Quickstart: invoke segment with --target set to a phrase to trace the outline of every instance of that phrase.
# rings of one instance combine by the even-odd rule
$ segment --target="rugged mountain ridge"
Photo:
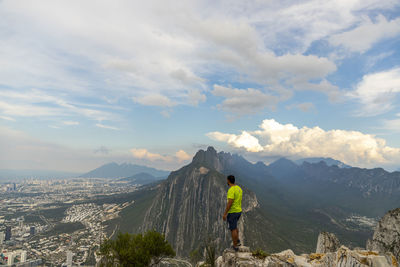
[[[147,173],[143,172],[142,172],[132,176],[124,178],[121,178],[120,181],[126,181],[132,184],[140,185],[144,185],[148,184],[161,180],[166,179],[164,178],[159,178]]]
[[[318,163],[322,161],[326,163],[328,166],[332,166],[335,165],[341,168],[351,168],[352,166],[346,164],[338,160],[332,159],[333,158],[317,157],[314,157],[310,158],[306,158],[300,159],[295,161],[296,164],[301,165],[305,162],[312,163]]]
[[[266,167],[268,172],[284,181],[288,180],[292,182],[309,180],[316,181],[323,181],[330,182],[342,185],[348,188],[353,188],[359,190],[366,198],[372,194],[377,194],[382,193],[392,195],[400,194],[400,172],[388,172],[381,168],[367,169],[352,167],[342,168],[335,165],[329,165],[323,161],[316,163],[312,163],[305,161],[300,165],[298,165],[288,159],[282,158]]]
[[[154,196],[139,207],[142,211],[133,213],[145,219],[141,224],[140,229],[132,228],[133,232],[154,228],[165,233],[172,244],[179,246],[179,254],[185,255],[193,249],[198,248],[199,244],[210,235],[217,239],[221,247],[229,245],[229,233],[220,218],[226,201],[225,196],[227,189],[225,175],[234,174],[237,178],[237,182],[246,189],[249,195],[254,194],[257,204],[243,216],[243,226],[241,230],[245,244],[255,248],[261,248],[269,252],[277,252],[289,248],[299,254],[311,251],[320,231],[334,232],[348,248],[363,246],[373,233],[373,227],[376,223],[374,217],[380,216],[399,202],[395,194],[373,193],[366,195],[359,188],[348,186],[348,180],[358,180],[361,185],[364,178],[357,172],[358,168],[346,170],[347,180],[334,182],[341,168],[320,163],[306,163],[299,167],[290,160],[282,159],[268,166],[261,162],[251,163],[239,155],[216,151],[211,147],[206,150],[200,150],[193,159],[192,163],[172,173],[167,180],[161,182]],[[374,170],[358,169],[369,174],[365,179],[365,188],[369,186],[369,179],[380,179],[371,174]],[[198,235],[190,234],[193,229]],[[122,220],[132,220],[128,217]],[[196,224],[198,220],[202,224]],[[184,237],[187,232],[188,237]]]
[[[208,238],[214,240],[221,248],[229,246],[231,237],[226,224],[222,219],[222,215],[224,211],[226,203],[226,194],[227,188],[226,177],[219,172],[222,166],[214,149],[210,147],[207,151],[200,150],[193,159],[192,163],[170,174],[166,181],[161,184],[157,195],[145,216],[144,222],[142,230],[155,229],[165,234],[166,238],[172,244],[178,255],[188,256],[189,252],[197,248]],[[259,205],[255,194],[243,186],[244,195],[242,203],[243,209],[243,217],[239,224],[239,229],[242,242],[247,242],[247,233],[243,228],[243,223],[250,219],[247,214],[258,208]]]

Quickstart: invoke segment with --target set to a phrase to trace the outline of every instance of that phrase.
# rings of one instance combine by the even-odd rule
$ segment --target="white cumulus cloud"
[[[309,157],[331,157],[337,159],[354,166],[376,166],[376,164],[393,164],[400,159],[400,149],[387,146],[386,141],[371,134],[365,134],[361,132],[335,129],[336,130],[324,130],[317,126],[310,128],[306,126],[299,128],[291,124],[282,124],[272,119],[268,120],[264,120],[257,131],[244,131],[240,134],[232,134],[217,132],[208,133],[207,136],[215,140],[227,143],[233,147],[242,149],[245,151],[258,153],[259,157],[268,156],[283,156],[296,158]]]
[[[375,116],[390,111],[394,106],[397,94],[400,93],[400,68],[395,68],[388,70],[364,75],[361,81],[357,84],[356,89],[348,94],[348,96],[357,99],[362,105],[361,110],[356,114],[362,116]]]

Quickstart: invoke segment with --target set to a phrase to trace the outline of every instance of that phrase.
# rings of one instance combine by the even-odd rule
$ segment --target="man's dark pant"
[[[228,225],[230,230],[233,231],[231,230],[237,229],[237,224],[239,219],[241,215],[241,212],[237,213],[228,213],[227,218]]]

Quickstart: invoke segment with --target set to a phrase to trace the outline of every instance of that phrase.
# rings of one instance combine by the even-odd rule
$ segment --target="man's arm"
[[[234,199],[228,199],[228,200],[225,211],[223,216],[223,220],[226,220],[227,215],[233,203]]]

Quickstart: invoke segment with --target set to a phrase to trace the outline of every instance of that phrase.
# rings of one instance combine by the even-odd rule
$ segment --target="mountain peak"
[[[210,146],[207,148],[207,152],[212,153],[216,155],[217,153],[217,152],[214,147]]]
[[[213,168],[214,169],[219,170],[221,165],[219,159],[217,152],[212,146],[209,146],[206,151],[202,150],[199,150],[194,157],[192,163],[197,163],[209,168]]]
[[[312,157],[314,158],[305,158],[297,160],[296,162],[298,165],[302,165],[304,162],[313,163],[318,163],[322,161],[326,163],[326,165],[331,166],[336,165],[340,168],[350,168],[352,167],[338,160],[336,160],[332,158],[316,157]]]
[[[115,162],[111,162],[101,166],[82,175],[80,177],[91,178],[118,178],[129,177],[139,173],[143,173],[144,172],[152,175],[156,177],[163,177],[168,176],[169,172],[148,167],[124,162],[126,163],[119,164]]]
[[[259,161],[254,164],[255,166],[264,167],[266,166],[264,162],[260,161]]]
[[[288,177],[293,173],[297,171],[298,167],[294,162],[286,158],[282,157],[267,166],[268,170],[268,172],[272,175],[277,178],[284,178]]]
[[[273,162],[268,166],[273,167],[278,166],[282,167],[287,166],[293,167],[291,166],[297,166],[294,162],[284,157],[282,157],[277,160]]]

